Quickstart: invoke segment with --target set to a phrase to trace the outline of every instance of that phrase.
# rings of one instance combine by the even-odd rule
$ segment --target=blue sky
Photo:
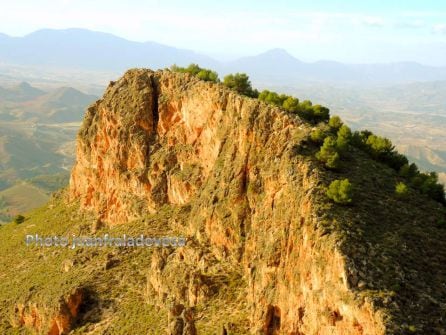
[[[363,1],[355,0],[333,1],[326,0],[298,1],[282,0],[268,1],[260,0],[256,1],[230,0],[223,1],[197,0],[182,1],[130,0],[123,1],[109,0],[18,0],[2,4],[0,15],[0,32],[15,36],[21,36],[41,28],[64,28],[77,27],[109,32],[125,38],[137,41],[154,41],[178,47],[196,50],[221,59],[228,59],[243,55],[253,55],[272,48],[284,48],[297,58],[307,61],[326,59],[354,63],[413,61],[434,65],[446,65],[446,2],[439,0],[386,0]]]

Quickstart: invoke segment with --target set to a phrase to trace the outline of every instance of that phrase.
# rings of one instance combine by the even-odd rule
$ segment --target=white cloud
[[[437,34],[446,34],[446,24],[436,24],[432,27],[432,31]]]
[[[384,19],[380,17],[370,16],[360,16],[356,18],[355,17],[354,22],[359,23],[366,26],[373,27],[382,27],[385,25],[385,21]]]
[[[429,18],[440,17],[444,17],[446,16],[446,12],[442,11],[404,11],[400,13],[399,16],[403,17],[422,18]]]
[[[404,21],[400,21],[395,23],[395,27],[400,28],[406,28],[413,29],[422,28],[426,26],[425,22],[422,20],[418,19],[416,20]]]

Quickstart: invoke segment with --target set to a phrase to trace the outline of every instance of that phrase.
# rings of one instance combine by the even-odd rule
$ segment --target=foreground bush
[[[335,115],[336,116],[334,116],[330,118],[328,123],[329,127],[335,130],[338,130],[343,124],[343,123],[340,117]]]
[[[316,129],[312,131],[310,135],[311,141],[317,144],[322,144],[327,136],[325,132],[321,129],[320,128],[316,128]]]
[[[345,125],[341,125],[337,133],[337,137],[336,141],[337,147],[339,151],[343,152],[347,150],[349,146],[351,141],[352,135],[351,131],[349,127]]]
[[[338,151],[336,139],[331,136],[325,138],[322,146],[319,151],[316,155],[316,158],[323,162],[327,168],[333,169],[337,169],[340,164],[340,156]]]
[[[17,215],[13,218],[13,222],[16,224],[20,224],[24,222],[25,221],[25,217],[22,215]]]
[[[396,184],[395,190],[395,194],[396,194],[398,198],[406,198],[408,194],[409,190],[406,184],[402,182],[398,182],[400,183]]]
[[[348,204],[352,202],[353,192],[353,188],[351,184],[348,179],[343,179],[345,180],[336,180],[331,183],[327,191],[327,196],[336,203],[343,204]]]
[[[196,64],[191,64],[187,67],[180,67],[174,64],[175,65],[172,65],[170,69],[174,72],[189,73],[196,76],[200,79],[206,81],[217,82],[215,83],[219,82],[218,74],[216,72],[209,69],[202,68],[200,67]]]
[[[230,74],[224,77],[223,84],[229,88],[236,90],[239,94],[245,95],[249,97],[257,98],[259,96],[259,92],[257,90],[253,90],[251,83],[248,76],[244,73],[237,73],[235,74]]]
[[[279,94],[268,90],[264,90],[258,95],[258,99],[267,103],[272,104],[281,108],[289,112],[294,113],[298,115],[302,118],[315,124],[328,121],[329,117],[329,109],[323,106],[319,105],[315,105],[313,106],[311,101],[307,100],[300,102],[297,98],[284,94]]]

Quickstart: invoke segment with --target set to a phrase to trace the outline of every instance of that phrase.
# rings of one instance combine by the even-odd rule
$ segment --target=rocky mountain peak
[[[399,178],[394,170],[353,147],[348,154],[348,166],[337,170],[326,169],[313,155],[319,147],[309,140],[314,126],[294,114],[259,100],[242,96],[218,83],[205,82],[190,74],[133,68],[115,82],[111,82],[102,98],[88,108],[77,139],[77,160],[72,172],[68,194],[69,206],[58,203],[47,214],[49,224],[59,218],[93,215],[92,233],[126,232],[152,234],[178,234],[186,237],[188,243],[181,248],[133,249],[124,248],[104,253],[91,249],[66,254],[62,275],[59,267],[55,278],[65,290],[83,287],[82,295],[76,296],[76,311],[54,316],[47,310],[48,320],[68,320],[63,332],[78,325],[100,327],[104,333],[119,334],[114,325],[138,324],[146,332],[161,333],[167,329],[170,334],[332,334],[336,335],[393,334],[443,334],[446,290],[445,247],[446,230],[437,225],[442,214],[440,204],[410,192],[403,198],[396,197],[394,184]],[[335,203],[326,196],[329,182],[347,176],[356,187],[355,202],[344,205]],[[18,325],[36,324],[31,293],[22,305],[17,305],[15,316]],[[62,221],[54,225],[59,230],[85,229],[87,223],[73,225]],[[71,298],[56,285],[51,285],[51,297]],[[42,258],[45,263],[57,264],[58,252]],[[40,226],[31,222],[22,224],[27,233]],[[106,313],[100,309],[103,300],[112,305]],[[100,262],[104,262],[99,282],[96,275]],[[56,305],[62,311],[67,303]],[[92,322],[91,315],[99,315]]]

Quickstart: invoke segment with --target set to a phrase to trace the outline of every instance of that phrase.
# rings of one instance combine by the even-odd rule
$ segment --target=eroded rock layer
[[[391,318],[391,308],[357,293],[361,290],[386,287],[387,283],[380,284],[379,277],[387,268],[368,259],[370,251],[379,241],[368,244],[355,237],[355,230],[345,236],[329,225],[323,225],[327,220],[335,222],[336,216],[328,219],[321,200],[325,181],[319,166],[313,160],[300,153],[312,128],[297,117],[253,99],[243,97],[217,84],[204,82],[186,74],[138,69],[129,71],[120,79],[110,84],[103,98],[89,108],[77,140],[77,160],[71,176],[69,193],[72,200],[80,200],[81,207],[97,214],[100,220],[109,225],[130,224],[132,220],[149,213],[155,213],[166,204],[187,207],[190,214],[184,221],[171,223],[180,226],[194,244],[168,254],[156,253],[153,257],[151,273],[147,283],[149,293],[163,302],[173,291],[179,303],[173,307],[171,329],[184,323],[189,314],[180,318],[181,313],[205,300],[213,285],[206,285],[205,271],[207,259],[228,260],[241,267],[246,284],[245,305],[250,332],[254,334],[383,334],[405,328]],[[174,278],[169,282],[172,273],[179,273],[186,282],[176,293]],[[365,243],[356,249],[347,243]],[[358,211],[358,223],[365,220]],[[357,215],[349,211],[349,218]]]

